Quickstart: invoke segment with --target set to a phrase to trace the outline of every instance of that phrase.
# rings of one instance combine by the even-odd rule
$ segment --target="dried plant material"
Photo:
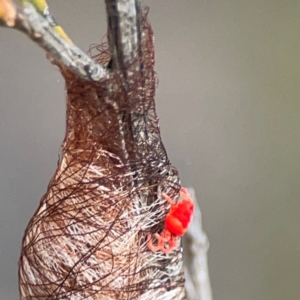
[[[195,192],[193,188],[189,188],[190,195],[194,199],[195,209],[195,215],[187,233],[183,238],[184,250],[184,268],[185,272],[186,284],[187,295],[189,300],[213,300],[209,276],[208,266],[207,259],[207,253],[209,246],[209,242],[207,237],[202,227],[202,218],[200,208],[196,199]]]
[[[105,299],[110,300],[124,299],[157,300],[186,299],[182,263],[182,251],[179,241],[170,254],[150,251],[147,246],[147,234],[155,232],[161,232],[164,226],[163,221],[168,211],[168,203],[161,194],[165,193],[177,202],[180,188],[177,170],[170,163],[161,140],[154,100],[156,77],[154,70],[154,54],[152,29],[144,17],[141,27],[140,69],[128,74],[125,80],[123,70],[113,70],[106,80],[99,82],[85,81],[60,64],[62,73],[66,81],[67,99],[67,126],[58,167],[45,195],[42,199],[25,232],[19,266],[20,295],[22,300],[54,299],[91,300]],[[100,47],[101,51],[95,58],[102,65],[108,65],[111,58],[107,49]]]
[[[54,59],[65,66],[82,79],[94,81],[98,81],[106,78],[107,74],[106,70],[101,65],[96,63],[76,46],[70,43],[71,41],[68,37],[62,30],[61,26],[54,26],[45,18],[37,12],[34,6],[26,2],[22,5],[15,5],[9,0],[0,0],[0,26],[10,27],[18,30],[24,33],[41,47]]]

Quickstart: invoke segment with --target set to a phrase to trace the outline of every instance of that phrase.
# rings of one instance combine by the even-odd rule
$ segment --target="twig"
[[[98,81],[105,78],[107,74],[106,70],[100,65],[95,62],[81,50],[77,47],[71,44],[55,32],[48,21],[40,15],[30,3],[25,3],[22,5],[14,5],[11,0],[0,0],[0,25],[3,26],[13,28],[23,32],[31,39],[44,49],[55,59],[61,64],[72,70],[78,76],[83,79],[94,81]]]
[[[210,283],[207,260],[207,251],[209,247],[209,243],[206,235],[202,228],[202,218],[200,208],[197,202],[194,189],[192,188],[188,188],[190,194],[195,204],[195,212],[193,221],[184,239],[184,264],[186,283],[186,287],[188,298],[190,300],[212,300],[212,293]]]
[[[108,35],[110,48],[113,59],[113,68],[121,69],[125,78],[131,75],[130,73],[138,70],[140,66],[138,62],[138,52],[140,49],[141,34],[140,30],[141,20],[141,14],[139,1],[133,0],[122,1],[118,0],[105,0],[108,19]]]

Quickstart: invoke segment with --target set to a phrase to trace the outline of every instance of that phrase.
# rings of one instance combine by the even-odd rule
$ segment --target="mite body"
[[[169,253],[176,247],[179,237],[183,236],[186,232],[190,223],[191,223],[194,211],[194,204],[186,188],[180,188],[180,195],[182,199],[179,203],[175,204],[171,198],[167,194],[163,193],[162,195],[170,204],[170,210],[166,217],[165,222],[165,227],[159,236],[159,233],[154,234],[157,240],[157,246],[153,245],[151,235],[152,234],[148,235],[148,242],[147,244],[149,249],[155,252],[160,250],[165,253]],[[169,246],[166,248],[165,246]]]

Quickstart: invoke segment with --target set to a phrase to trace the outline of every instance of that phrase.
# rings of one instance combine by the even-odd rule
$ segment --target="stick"
[[[212,293],[210,283],[207,260],[207,251],[209,247],[209,243],[206,235],[202,228],[202,218],[200,208],[197,202],[194,189],[192,188],[188,188],[190,194],[192,199],[194,200],[195,208],[194,218],[192,223],[184,239],[184,265],[186,281],[186,289],[188,296],[188,300],[212,300]]]
[[[0,25],[3,26],[16,29],[24,33],[41,47],[55,59],[59,63],[70,69],[81,78],[92,81],[98,81],[107,77],[107,72],[103,67],[94,61],[81,50],[57,33],[47,19],[43,18],[36,10],[32,4],[26,2],[22,5],[16,5],[10,0],[0,0]]]

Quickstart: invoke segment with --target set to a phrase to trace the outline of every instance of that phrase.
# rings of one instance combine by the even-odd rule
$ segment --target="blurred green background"
[[[299,200],[300,160],[300,2],[295,0],[209,0],[144,0],[143,3],[150,6],[149,18],[153,26],[156,39],[156,68],[160,81],[156,96],[163,140],[172,163],[178,167],[183,185],[194,187],[202,210],[205,230],[210,240],[209,264],[214,300],[300,300],[300,204]],[[65,108],[64,82],[57,69],[45,59],[45,53],[18,31],[0,28],[0,300],[18,300],[17,265],[23,232],[38,204],[56,167],[60,145],[64,136]],[[106,19],[103,1],[95,0],[82,1],[76,0],[52,1],[48,2],[54,15],[75,43],[85,50],[94,42],[100,42],[106,31]]]

